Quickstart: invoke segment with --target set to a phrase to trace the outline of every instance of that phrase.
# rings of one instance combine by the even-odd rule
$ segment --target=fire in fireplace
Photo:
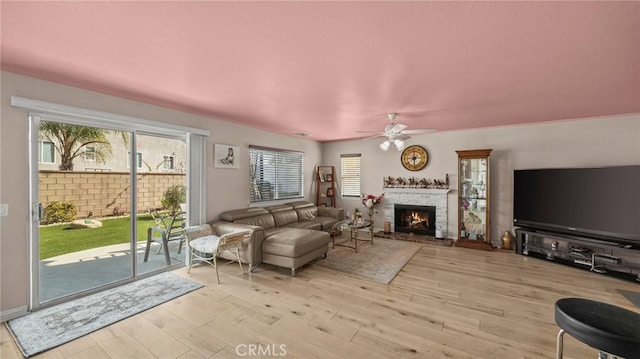
[[[436,224],[436,206],[399,205],[395,204],[394,207],[394,213],[395,231],[400,232],[420,234],[435,236]]]

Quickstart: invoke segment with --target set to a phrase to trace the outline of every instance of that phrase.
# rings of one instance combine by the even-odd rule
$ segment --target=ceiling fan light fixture
[[[384,151],[387,151],[388,150],[390,145],[390,141],[387,140],[385,141],[378,146]]]
[[[397,139],[393,141],[398,151],[402,151],[404,149],[405,145],[404,141]]]

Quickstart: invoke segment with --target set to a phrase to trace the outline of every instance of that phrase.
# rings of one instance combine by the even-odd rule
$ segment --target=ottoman
[[[292,276],[296,276],[296,269],[309,262],[317,257],[322,255],[326,256],[330,239],[329,233],[317,230],[292,228],[275,233],[267,237],[262,244],[263,262],[274,265],[283,267],[290,268]]]

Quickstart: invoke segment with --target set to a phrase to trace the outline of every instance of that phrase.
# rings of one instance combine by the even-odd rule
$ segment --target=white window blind
[[[304,175],[304,153],[300,152],[251,146],[249,147],[250,161],[250,180],[251,182],[250,203],[282,199],[299,198],[303,197]]]
[[[341,157],[341,182],[342,196],[351,196],[360,197],[361,193],[361,189],[360,185],[361,181],[360,177],[361,169],[361,154],[343,154]]]

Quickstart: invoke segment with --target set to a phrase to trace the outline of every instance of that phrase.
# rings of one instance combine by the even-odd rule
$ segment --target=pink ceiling
[[[355,130],[382,130],[388,122],[386,112],[398,112],[397,122],[409,125],[409,129],[435,128],[439,131],[640,113],[640,2],[416,2],[412,1],[364,2],[23,2],[1,1],[1,66],[5,70],[289,135],[299,132],[310,133],[312,140],[325,141],[363,137]]]

